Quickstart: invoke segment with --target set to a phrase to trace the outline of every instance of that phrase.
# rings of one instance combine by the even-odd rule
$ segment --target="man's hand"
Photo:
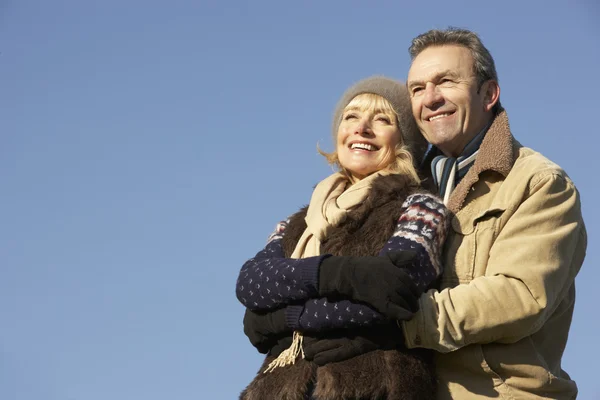
[[[285,314],[285,308],[274,311],[265,313],[259,313],[246,309],[243,322],[244,328],[244,332],[249,339],[252,345],[261,353],[266,354],[277,342],[281,335],[292,330],[286,325]]]
[[[268,353],[270,356],[277,357],[285,350],[292,346],[293,340],[293,334],[290,333],[290,334],[277,340],[277,341],[269,351]]]
[[[347,331],[336,331],[320,337],[305,337],[304,342],[304,352],[307,360],[312,361],[320,366],[333,362],[343,361],[375,350],[387,350],[404,347],[404,337],[401,329],[394,323]]]

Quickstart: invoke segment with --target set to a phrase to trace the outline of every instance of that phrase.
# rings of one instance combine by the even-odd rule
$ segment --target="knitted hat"
[[[369,93],[378,95],[386,99],[391,105],[399,118],[399,127],[402,135],[403,143],[408,146],[417,166],[422,160],[428,145],[425,139],[420,132],[413,117],[410,100],[406,86],[401,82],[382,76],[372,76],[356,83],[344,92],[335,109],[332,127],[333,143],[336,143],[338,129],[342,119],[343,110],[350,102],[355,97],[360,94]]]

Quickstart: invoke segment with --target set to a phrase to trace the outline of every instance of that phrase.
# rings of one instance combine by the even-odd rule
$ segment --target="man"
[[[574,280],[584,260],[587,238],[577,189],[563,170],[540,154],[519,144],[511,134],[507,114],[500,104],[500,89],[493,59],[476,34],[466,29],[431,30],[415,38],[410,48],[412,61],[407,80],[414,115],[423,135],[433,146],[426,161],[431,161],[432,175],[446,204],[455,215],[446,245],[444,257],[445,269],[440,291],[431,290],[420,297],[420,309],[413,319],[404,323],[405,342],[409,348],[421,347],[436,350],[436,366],[440,383],[438,399],[504,398],[509,399],[571,399],[577,396],[577,385],[561,367],[561,358],[566,344],[575,302]]]

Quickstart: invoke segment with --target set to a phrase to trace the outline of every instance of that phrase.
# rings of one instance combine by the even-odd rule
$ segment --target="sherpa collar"
[[[494,171],[506,177],[510,171],[516,159],[517,155],[515,148],[515,141],[511,133],[507,114],[505,110],[501,109],[495,117],[483,140],[474,164],[464,177],[456,187],[450,197],[448,204],[448,208],[455,213],[459,211],[462,207],[471,187],[479,180],[479,175],[486,171]]]

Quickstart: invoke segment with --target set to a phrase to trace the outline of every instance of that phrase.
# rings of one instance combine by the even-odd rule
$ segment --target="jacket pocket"
[[[504,208],[494,207],[481,211],[460,213],[452,219],[452,237],[447,243],[445,252],[446,256],[446,265],[450,267],[446,276],[449,285],[469,282],[476,277],[484,275],[490,250],[497,235],[499,220],[505,210]]]
[[[472,279],[486,275],[487,266],[491,249],[495,241],[498,234],[500,224],[499,220],[505,212],[504,208],[495,207],[488,209],[481,213],[474,219],[475,231],[475,244],[474,249]]]
[[[476,348],[476,353],[478,354],[478,358],[481,366],[484,372],[491,378],[494,383],[494,387],[505,385],[505,380],[496,369],[491,367],[488,362],[485,355],[484,350],[485,345],[477,344],[472,345]]]
[[[489,369],[489,373],[495,378],[500,380],[504,385],[497,388],[500,393],[511,396],[515,398],[536,399],[542,398],[546,399],[569,399],[577,393],[576,383],[568,379],[558,378],[549,371],[542,358],[538,353],[530,336],[512,344],[501,344],[495,343],[480,345],[484,369]]]

